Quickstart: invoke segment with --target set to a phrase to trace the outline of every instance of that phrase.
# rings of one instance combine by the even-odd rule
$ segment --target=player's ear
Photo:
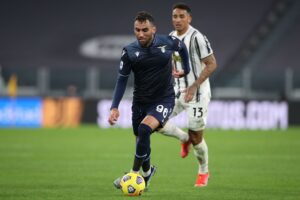
[[[153,25],[153,33],[156,33],[156,29],[157,30],[155,25],[154,27]]]
[[[192,20],[192,16],[190,15],[189,15],[188,21],[190,24]]]

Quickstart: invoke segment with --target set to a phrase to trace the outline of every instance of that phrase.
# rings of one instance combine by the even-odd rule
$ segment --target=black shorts
[[[160,124],[159,128],[163,126],[166,121],[167,123],[167,121],[173,110],[174,104],[174,99],[172,98],[170,99],[165,99],[161,101],[155,103],[147,104],[133,103],[132,108],[132,124],[134,133],[137,137],[138,133],[138,128],[143,119],[148,115],[152,116],[158,120]]]

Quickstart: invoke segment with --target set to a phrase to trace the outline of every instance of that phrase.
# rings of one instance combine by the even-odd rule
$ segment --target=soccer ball
[[[131,172],[126,174],[122,177],[122,178],[120,183],[123,194],[129,196],[138,196],[142,194],[145,188],[145,182],[143,177],[137,173],[133,173]]]

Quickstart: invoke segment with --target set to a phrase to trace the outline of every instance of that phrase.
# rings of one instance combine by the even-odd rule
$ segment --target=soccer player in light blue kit
[[[153,17],[148,12],[139,12],[136,17],[134,23],[134,30],[137,40],[125,47],[122,52],[119,71],[119,75],[117,81],[112,102],[110,115],[108,120],[111,125],[115,124],[118,119],[119,115],[118,107],[125,91],[128,78],[132,70],[134,77],[134,86],[132,112],[132,121],[133,131],[136,137],[136,150],[132,167],[131,172],[138,173],[142,167],[141,174],[145,178],[146,187],[149,187],[149,181],[156,171],[156,167],[150,164],[150,137],[151,133],[162,127],[167,120],[173,109],[175,100],[175,94],[173,86],[172,67],[172,54],[176,51],[178,51],[183,63],[183,70],[173,72],[173,77],[182,77],[188,74],[190,70],[187,49],[183,42],[176,38],[171,36],[157,35]],[[115,188],[120,188],[120,177],[114,181]]]

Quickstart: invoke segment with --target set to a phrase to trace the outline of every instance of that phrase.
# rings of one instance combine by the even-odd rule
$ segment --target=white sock
[[[169,136],[177,138],[183,143],[187,141],[189,138],[188,134],[183,131],[177,127],[172,124],[172,123],[168,121],[163,128],[159,130],[159,132],[167,136]]]
[[[202,141],[202,142],[194,146],[194,153],[197,158],[199,162],[199,169],[198,173],[207,173],[208,171],[208,148],[206,143],[204,139],[204,137]]]
[[[142,169],[142,176],[144,177],[148,177],[151,173],[151,166],[147,172],[144,172]]]

